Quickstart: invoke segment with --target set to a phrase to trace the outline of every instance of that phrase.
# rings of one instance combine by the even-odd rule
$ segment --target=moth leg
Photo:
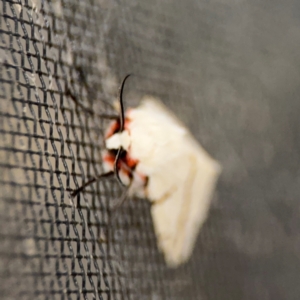
[[[88,186],[91,184],[100,180],[103,178],[112,176],[114,173],[113,171],[109,171],[111,172],[104,173],[92,178],[88,181],[85,183],[80,187],[71,193],[71,197],[73,197],[73,198],[79,194],[81,192]]]
[[[126,190],[122,193],[121,197],[118,199],[118,203],[117,203],[112,207],[111,211],[115,211],[116,210],[125,203],[125,202],[128,198],[128,194],[130,186],[128,186]]]
[[[120,198],[119,198],[117,203],[111,208],[110,213],[110,219],[109,219],[112,224],[115,219],[116,214],[115,213],[117,209],[123,205],[128,198],[130,187],[130,185],[129,185],[122,194]]]
[[[120,157],[123,152],[124,151],[122,147],[121,146],[118,150],[118,151],[115,158],[114,165],[114,171],[113,171],[118,181],[122,186],[126,186],[122,181],[119,174],[118,165],[120,158]],[[124,166],[126,166],[125,164]],[[130,171],[131,173],[131,170]]]

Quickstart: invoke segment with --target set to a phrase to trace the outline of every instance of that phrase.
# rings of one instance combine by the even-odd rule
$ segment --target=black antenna
[[[120,112],[120,127],[119,132],[122,132],[124,129],[125,118],[124,113],[123,94],[123,90],[124,90],[125,83],[129,76],[131,76],[131,74],[127,74],[124,78],[121,85],[119,89],[119,94]]]
[[[121,132],[124,130],[125,118],[124,110],[123,97],[123,93],[126,80],[131,76],[131,74],[127,74],[124,78],[119,89],[119,95],[120,113],[119,119],[120,121],[120,127],[119,132]],[[114,163],[114,172],[117,179],[122,186],[125,186],[121,180],[119,175],[118,168],[118,163],[123,150],[121,146],[118,150]]]

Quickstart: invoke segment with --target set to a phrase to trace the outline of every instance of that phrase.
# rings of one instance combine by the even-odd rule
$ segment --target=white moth
[[[206,219],[210,204],[210,200],[221,168],[196,141],[186,127],[161,103],[152,97],[146,96],[138,107],[126,110],[124,128],[120,132],[120,121],[112,122],[107,132],[106,139],[106,151],[102,154],[106,171],[113,171],[117,151],[120,147],[124,150],[117,163],[119,177],[124,184],[129,186],[128,194],[147,198],[152,202],[151,211],[158,247],[163,253],[168,266],[175,267],[184,262],[190,257],[200,228]]]

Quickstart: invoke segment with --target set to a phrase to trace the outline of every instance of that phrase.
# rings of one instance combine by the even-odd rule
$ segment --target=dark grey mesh
[[[299,120],[300,100],[300,4],[299,0],[273,1],[243,0],[143,0],[97,0],[75,1],[1,0],[0,5],[0,208],[0,299],[162,299],[237,300],[300,299],[300,251],[300,173],[300,124]],[[111,209],[123,191],[114,178],[102,180],[89,187],[73,200],[69,194],[89,178],[103,173],[101,155],[107,120],[87,113],[65,93],[69,88],[81,104],[97,112],[114,113],[110,105],[117,97],[119,82],[128,72],[135,75],[128,82],[124,96],[126,107],[137,105],[144,94],[156,95],[185,122],[202,145],[222,163],[223,169],[208,220],[200,233],[194,253],[188,263],[174,270],[166,268],[162,254],[158,252],[149,209],[151,205],[145,200],[131,199],[114,213]]]

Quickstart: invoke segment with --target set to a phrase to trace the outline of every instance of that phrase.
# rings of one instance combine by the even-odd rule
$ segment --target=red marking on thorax
[[[119,120],[111,122],[111,123],[107,130],[105,135],[105,139],[107,139],[113,135],[114,134],[118,132],[119,132],[120,128],[120,124]],[[129,125],[131,121],[130,118],[126,117],[125,119],[124,126],[124,130],[128,130],[129,132]]]
[[[108,128],[105,135],[105,139],[107,139],[113,135],[115,133],[119,131],[120,125],[119,121],[113,121]]]
[[[129,125],[131,121],[130,119],[126,117],[124,125],[124,130],[129,130]]]
[[[126,165],[132,169],[135,168],[138,163],[138,160],[136,159],[132,159],[134,158],[130,157],[129,153],[127,153],[125,159],[125,161]]]
[[[136,166],[139,162],[138,160],[131,157],[130,154],[130,146],[125,156],[119,158],[118,165],[117,167],[119,171],[121,171],[128,176],[131,176],[135,171]],[[118,119],[117,121],[113,121],[108,128],[108,129],[105,135],[105,139],[107,139],[120,130],[120,123]],[[103,155],[103,159],[110,167],[112,171],[113,169],[116,156],[114,152],[110,151],[108,151]],[[131,109],[126,110],[126,115],[124,125],[124,130],[126,130],[130,133],[130,125],[131,119],[128,115],[130,114],[131,110]],[[147,176],[144,176],[146,175],[140,173],[136,173],[145,183],[146,185],[147,180]]]
[[[113,166],[115,159],[115,155],[114,155],[107,151],[106,153],[106,150],[104,155],[103,153],[103,160],[108,164]]]
[[[117,167],[124,172],[129,175],[131,173],[129,172],[134,172],[134,170],[137,164],[138,164],[138,160],[134,159],[133,160],[127,152],[125,157],[123,157],[119,158],[118,165]],[[116,157],[117,156],[113,153],[108,151],[103,154],[103,159],[110,167],[112,171]]]

